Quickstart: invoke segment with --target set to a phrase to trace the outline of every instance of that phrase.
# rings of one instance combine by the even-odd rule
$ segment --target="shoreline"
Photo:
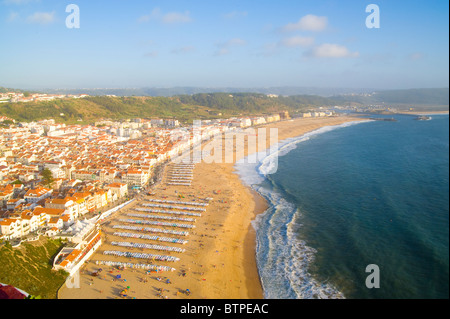
[[[330,122],[330,118],[308,119],[303,123],[300,121],[305,121],[305,119],[297,119],[289,121],[291,123],[308,124],[294,129],[290,126],[285,126],[277,127],[277,123],[260,126],[263,128],[270,128],[275,127],[279,129],[279,138],[277,143],[282,144],[288,139],[295,138],[300,138],[306,134],[322,128],[340,125],[352,122],[366,122],[366,119],[352,116],[347,116],[343,117],[335,117]],[[257,216],[263,213],[270,208],[269,202],[257,191],[251,186],[246,184],[241,177],[238,177],[242,185],[253,194],[253,199],[255,206],[252,212],[251,220],[248,226],[246,238],[248,238],[246,244],[248,253],[247,257],[253,259],[258,276],[259,286],[259,294],[258,299],[264,299],[264,292],[262,287],[262,283],[257,266],[256,253],[256,231],[251,222],[255,220]],[[236,163],[239,159],[238,157],[233,166],[233,174],[240,176],[239,175],[236,169]],[[246,152],[244,158],[256,152],[255,150]],[[267,148],[271,146],[270,142],[268,137],[267,142]],[[320,123],[313,123],[314,120]],[[252,289],[249,286],[248,289]]]
[[[395,114],[408,115],[449,115],[449,111],[448,110],[446,111],[411,111],[399,112]]]
[[[254,262],[255,268],[249,268],[247,272],[256,271],[258,278],[259,283],[255,289],[258,299],[264,299],[264,291],[263,286],[259,272],[257,263],[256,252],[256,230],[251,223],[247,231],[246,239],[244,245],[248,251],[247,256],[253,256],[252,258]],[[256,190],[250,189],[253,194],[253,199],[256,203],[251,222],[255,220],[258,215],[263,214],[266,210],[270,208],[268,201],[260,194]]]
[[[114,269],[107,270],[102,278],[92,278],[91,273],[99,268],[93,261],[107,258],[101,253],[106,250],[121,250],[110,244],[110,241],[120,241],[119,237],[114,237],[111,225],[102,226],[103,240],[102,246],[95,252],[88,263],[82,267],[80,278],[80,289],[67,289],[64,284],[59,293],[59,299],[124,299],[118,295],[123,288],[131,286],[128,298],[151,299],[159,298],[156,290],[163,288],[168,289],[167,299],[264,299],[264,294],[256,260],[256,231],[251,222],[270,207],[266,199],[250,186],[246,185],[236,170],[236,162],[262,149],[256,150],[247,145],[246,151],[239,155],[234,149],[233,163],[209,163],[202,162],[195,165],[192,187],[166,186],[167,170],[166,166],[162,182],[150,191],[157,193],[156,198],[165,198],[178,201],[181,194],[186,202],[199,198],[214,197],[207,210],[196,222],[196,228],[189,234],[188,243],[182,247],[187,252],[175,255],[181,260],[168,265],[177,269],[173,272],[161,273],[161,277],[170,279],[173,284],[168,286],[157,281],[154,275],[147,276],[142,270],[128,269],[119,272],[128,282],[119,282],[114,278],[119,271]],[[322,127],[340,125],[348,122],[367,121],[362,118],[345,116],[327,118],[297,119],[263,125],[265,129],[278,128],[278,144],[289,138],[298,137]],[[117,214],[116,219],[122,217],[140,202],[135,202]],[[188,288],[192,292],[189,297],[180,292]],[[129,260],[124,257],[122,261],[139,263],[139,260]],[[189,272],[188,277],[180,276],[183,271]],[[270,144],[268,135],[266,142],[266,149]],[[141,240],[132,240],[136,242],[144,242]]]
[[[281,129],[281,136],[278,141],[279,144],[283,144],[287,139],[296,138],[300,138],[305,135],[321,128],[334,126],[352,122],[365,122],[370,121],[363,118],[348,116],[339,118],[343,121],[333,121],[333,125],[328,121],[316,127],[297,130],[290,130],[286,127]],[[256,204],[251,221],[255,220],[257,216],[263,213],[271,207],[271,206],[266,198],[251,186],[246,184],[240,176],[240,180],[243,186],[253,193],[253,200],[258,204]],[[264,292],[262,287],[262,283],[257,266],[256,253],[256,230],[251,223],[248,228],[247,237],[252,239],[247,244],[252,247],[247,247],[253,257],[256,267],[256,271],[258,274],[260,293],[260,299],[264,299]],[[273,125],[264,125],[263,128],[271,128]],[[254,153],[250,152],[244,156],[246,157]],[[239,175],[235,168],[233,174]],[[268,148],[270,145],[269,139],[267,140]],[[293,121],[300,121],[305,119],[297,119]],[[256,207],[259,206],[259,209]]]

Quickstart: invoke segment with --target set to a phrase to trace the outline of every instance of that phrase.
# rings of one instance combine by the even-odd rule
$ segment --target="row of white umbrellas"
[[[179,215],[183,215],[200,217],[203,215],[200,213],[188,212],[176,211],[160,210],[149,208],[134,208],[134,210],[138,211],[154,213],[168,214]]]
[[[196,206],[203,206],[205,207],[209,205],[209,203],[199,203],[195,202],[177,201],[168,200],[152,199],[147,199],[147,201],[151,202],[167,204],[180,204]]]
[[[176,209],[192,211],[201,211],[205,212],[207,210],[204,208],[191,207],[181,206],[176,206],[164,204],[147,204],[145,203],[140,206],[149,207],[163,208]]]
[[[126,219],[119,219],[120,222],[124,222],[134,224],[144,224],[162,226],[172,227],[183,228],[195,228],[195,225],[167,222],[155,221],[144,220]]]
[[[167,266],[162,266],[147,264],[140,264],[128,263],[113,261],[96,261],[95,263],[98,265],[103,265],[121,267],[143,269],[149,270],[164,271],[174,271],[177,269]]]
[[[153,240],[157,241],[174,243],[179,244],[186,244],[189,242],[186,240],[176,238],[172,238],[164,237],[150,235],[131,233],[116,232],[112,235],[127,238],[133,238],[142,239]]]
[[[176,235],[184,236],[188,236],[189,234],[188,232],[184,231],[168,230],[164,229],[152,228],[144,228],[139,226],[119,225],[114,225],[113,228],[116,229],[122,229],[138,231],[142,231],[154,233],[160,233]]]
[[[186,250],[178,247],[175,247],[159,245],[141,243],[125,242],[112,242],[111,244],[116,246],[132,248],[140,248],[156,250],[174,252],[182,253]]]
[[[119,257],[133,258],[146,259],[156,260],[160,261],[164,261],[175,262],[180,260],[180,258],[171,256],[155,254],[150,254],[131,252],[125,251],[127,252],[119,251],[104,251],[103,254],[106,255],[111,255]]]
[[[149,214],[142,214],[128,213],[125,215],[132,217],[144,218],[145,219],[172,220],[182,221],[189,222],[196,222],[196,219],[192,218],[182,217],[166,216],[162,216]]]

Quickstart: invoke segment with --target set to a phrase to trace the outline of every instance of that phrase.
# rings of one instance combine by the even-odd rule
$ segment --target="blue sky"
[[[92,1],[78,0],[0,0],[0,86],[31,89],[54,88],[91,88],[200,86],[205,87],[258,87],[283,86],[368,88],[385,89],[439,87],[449,87],[449,30],[448,1],[337,0],[219,1],[174,0],[154,1],[128,0]],[[80,29],[66,28],[66,6],[72,3],[80,7]],[[380,29],[366,28],[366,6],[372,3],[380,7]]]

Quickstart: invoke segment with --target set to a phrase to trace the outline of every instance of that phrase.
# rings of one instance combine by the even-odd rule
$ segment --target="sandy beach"
[[[59,292],[59,299],[122,299],[126,298],[147,299],[161,298],[170,299],[260,299],[264,297],[258,274],[255,256],[255,231],[250,223],[256,216],[267,209],[267,202],[255,192],[242,184],[234,169],[234,164],[238,160],[256,151],[255,147],[245,145],[245,150],[242,154],[234,150],[234,163],[229,163],[209,163],[202,162],[194,165],[192,186],[167,185],[167,177],[170,165],[165,170],[163,181],[150,191],[155,195],[146,194],[112,216],[102,227],[102,245],[93,255],[88,263],[82,268],[79,280],[80,288],[62,287]],[[161,261],[154,261],[154,264],[171,266],[177,270],[171,272],[149,273],[140,269],[130,269],[120,270],[107,266],[95,265],[94,260],[112,260],[136,263],[146,263],[146,260],[107,256],[102,253],[109,250],[123,251],[125,248],[112,245],[113,241],[121,241],[156,244],[147,239],[123,238],[113,235],[117,230],[112,226],[120,224],[120,220],[130,218],[127,214],[136,213],[135,208],[141,207],[149,199],[158,199],[199,203],[206,198],[212,198],[206,210],[201,217],[195,217],[196,221],[191,223],[195,228],[187,230],[190,234],[184,238],[189,242],[184,245],[172,245],[186,250],[182,253],[174,252],[155,252],[149,249],[131,248],[133,252],[160,254],[178,257],[180,260],[175,262]],[[278,140],[299,136],[324,126],[331,126],[362,119],[351,117],[330,117],[324,118],[298,119],[270,124],[261,127],[278,129]],[[94,277],[90,274],[99,269],[103,268],[99,276]],[[120,293],[128,286],[127,297],[121,297]],[[186,289],[190,290],[190,295],[185,294]],[[167,226],[163,229],[175,229]],[[266,147],[270,146],[267,140]]]

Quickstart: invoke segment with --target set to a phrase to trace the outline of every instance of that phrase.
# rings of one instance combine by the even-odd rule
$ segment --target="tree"
[[[11,120],[4,120],[2,123],[3,125],[8,126],[13,124],[15,123]]]
[[[53,182],[54,182],[53,177],[53,175],[51,171],[47,168],[42,171],[43,180],[46,186],[50,187]]]

